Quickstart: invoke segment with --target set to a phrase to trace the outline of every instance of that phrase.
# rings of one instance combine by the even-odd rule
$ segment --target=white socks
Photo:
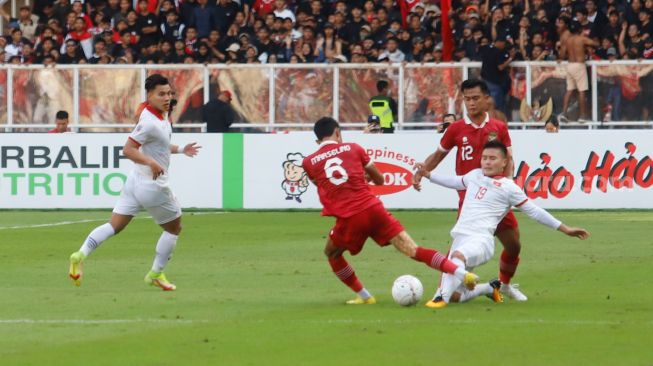
[[[444,273],[442,278],[441,287],[441,295],[445,302],[449,303],[452,295],[458,288],[461,285],[462,281],[458,276]],[[454,263],[458,266],[457,274],[460,269],[465,270],[465,263],[458,258],[454,257],[449,260]]]
[[[468,290],[462,286],[458,291],[460,294],[460,298],[459,302],[465,302],[473,299],[480,296],[485,295],[489,295],[493,293],[493,287],[488,283],[482,283],[475,286],[474,290]]]
[[[367,300],[368,299],[372,296],[367,289],[364,288],[357,293],[363,300]]]
[[[156,249],[156,253],[152,268],[152,271],[159,273],[162,272],[171,257],[173,251],[175,247],[177,242],[178,236],[164,231],[161,235],[157,244]]]
[[[107,239],[115,234],[113,227],[108,223],[102,225],[95,228],[89,235],[79,250],[87,257],[96,249]]]
[[[156,254],[152,268],[152,271],[157,272],[162,272],[170,258],[177,242],[178,236],[164,231],[160,237],[156,247]],[[81,246],[80,251],[87,257],[106,240],[115,234],[115,230],[108,222],[96,228],[90,233],[82,246]]]

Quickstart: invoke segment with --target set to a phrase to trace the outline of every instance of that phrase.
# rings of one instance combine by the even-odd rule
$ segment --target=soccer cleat
[[[528,300],[527,296],[522,293],[519,289],[519,285],[515,284],[507,284],[501,283],[500,288],[500,293],[506,297],[510,298],[517,301],[526,301]]]
[[[491,294],[485,295],[489,298],[496,303],[504,302],[503,301],[503,297],[500,291],[501,283],[498,279],[495,279],[489,282],[489,284],[493,290]]]
[[[376,304],[376,300],[373,296],[366,299],[364,299],[359,296],[357,298],[350,300],[346,301],[347,306],[348,305],[369,305]]]
[[[426,303],[425,306],[429,308],[436,309],[443,308],[447,306],[447,304],[443,299],[441,296],[438,296]]]
[[[83,262],[86,257],[83,252],[80,251],[72,253],[70,257],[69,276],[73,281],[76,286],[80,286],[83,273]]]
[[[467,272],[464,277],[463,283],[466,288],[470,290],[473,290],[478,282],[479,282],[479,278],[476,274],[469,272]]]
[[[146,274],[144,281],[148,284],[159,287],[164,291],[174,291],[176,288],[176,286],[168,281],[165,276],[164,272],[159,273],[151,271]]]

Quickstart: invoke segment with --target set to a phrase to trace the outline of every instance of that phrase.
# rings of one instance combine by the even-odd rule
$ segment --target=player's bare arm
[[[378,169],[374,164],[375,163],[371,162],[364,168],[366,173],[374,184],[378,186],[382,186],[384,183],[384,179],[382,175]]]
[[[186,145],[180,150],[178,145],[171,144],[170,146],[170,150],[172,154],[176,154],[181,153],[189,157],[193,157],[197,155],[199,153],[199,149],[202,147],[195,142],[193,142]]]
[[[567,226],[563,222],[557,230],[571,237],[576,237],[582,240],[589,238],[590,234],[587,230],[583,229],[584,228],[571,227]]]
[[[157,179],[161,175],[164,173],[164,169],[153,159],[149,157],[142,153],[139,149],[140,146],[132,139],[128,139],[123,148],[124,155],[135,163],[148,166],[152,169],[153,179]]]
[[[435,169],[448,154],[448,151],[445,151],[440,148],[438,148],[435,152],[428,156],[423,163],[416,163],[414,167],[416,173],[413,177],[413,188],[418,191],[421,191],[421,179],[424,177],[428,177],[429,173]]]

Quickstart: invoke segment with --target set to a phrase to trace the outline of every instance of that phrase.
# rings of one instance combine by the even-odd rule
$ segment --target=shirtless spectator
[[[578,98],[580,110],[578,120],[580,122],[584,122],[588,119],[586,94],[589,88],[588,76],[585,61],[587,57],[586,50],[586,46],[598,47],[600,43],[581,34],[581,27],[573,24],[570,30],[572,34],[561,34],[561,44],[560,55],[562,60],[568,60],[567,69],[567,90],[563,102],[563,113],[558,117],[563,121],[568,121],[566,115],[569,105],[570,99],[574,91],[578,91]]]

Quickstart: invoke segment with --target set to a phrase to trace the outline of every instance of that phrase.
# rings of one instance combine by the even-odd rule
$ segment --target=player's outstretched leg
[[[95,228],[88,236],[78,251],[71,254],[70,259],[69,272],[69,276],[73,281],[76,286],[80,286],[81,284],[83,273],[83,261],[106,240],[116,233],[113,227],[110,223],[106,223]]]
[[[362,284],[357,277],[353,268],[351,267],[343,256],[344,250],[341,248],[336,247],[332,240],[329,237],[324,252],[328,259],[329,264],[333,272],[340,280],[342,282],[358,295],[355,299],[347,301],[346,304],[353,305],[375,304],[376,300],[371,294]]]
[[[463,282],[460,278],[447,273],[443,275],[440,290],[441,288],[441,297],[435,301],[429,301],[425,306],[432,308],[440,308],[444,307],[451,302],[451,298]],[[459,252],[455,251],[450,256],[449,262],[456,266],[458,268],[466,268],[465,259],[463,255]]]
[[[401,252],[415,260],[423,263],[430,267],[446,273],[451,274],[461,282],[469,289],[473,289],[479,280],[478,276],[466,270],[464,264],[461,266],[448,259],[437,251],[423,247],[417,246],[405,230],[403,231],[389,241]]]
[[[477,297],[485,295],[496,303],[504,301],[499,290],[501,283],[500,285],[500,280],[496,279],[487,283],[478,284],[473,290],[468,290],[464,288],[459,288],[458,293],[459,293],[458,302],[466,302],[471,300]]]
[[[114,212],[110,218],[110,222],[96,227],[89,235],[78,251],[70,255],[69,277],[73,280],[73,282],[76,286],[80,286],[83,275],[83,261],[106,240],[122,231],[129,223],[134,216],[118,214]]]

